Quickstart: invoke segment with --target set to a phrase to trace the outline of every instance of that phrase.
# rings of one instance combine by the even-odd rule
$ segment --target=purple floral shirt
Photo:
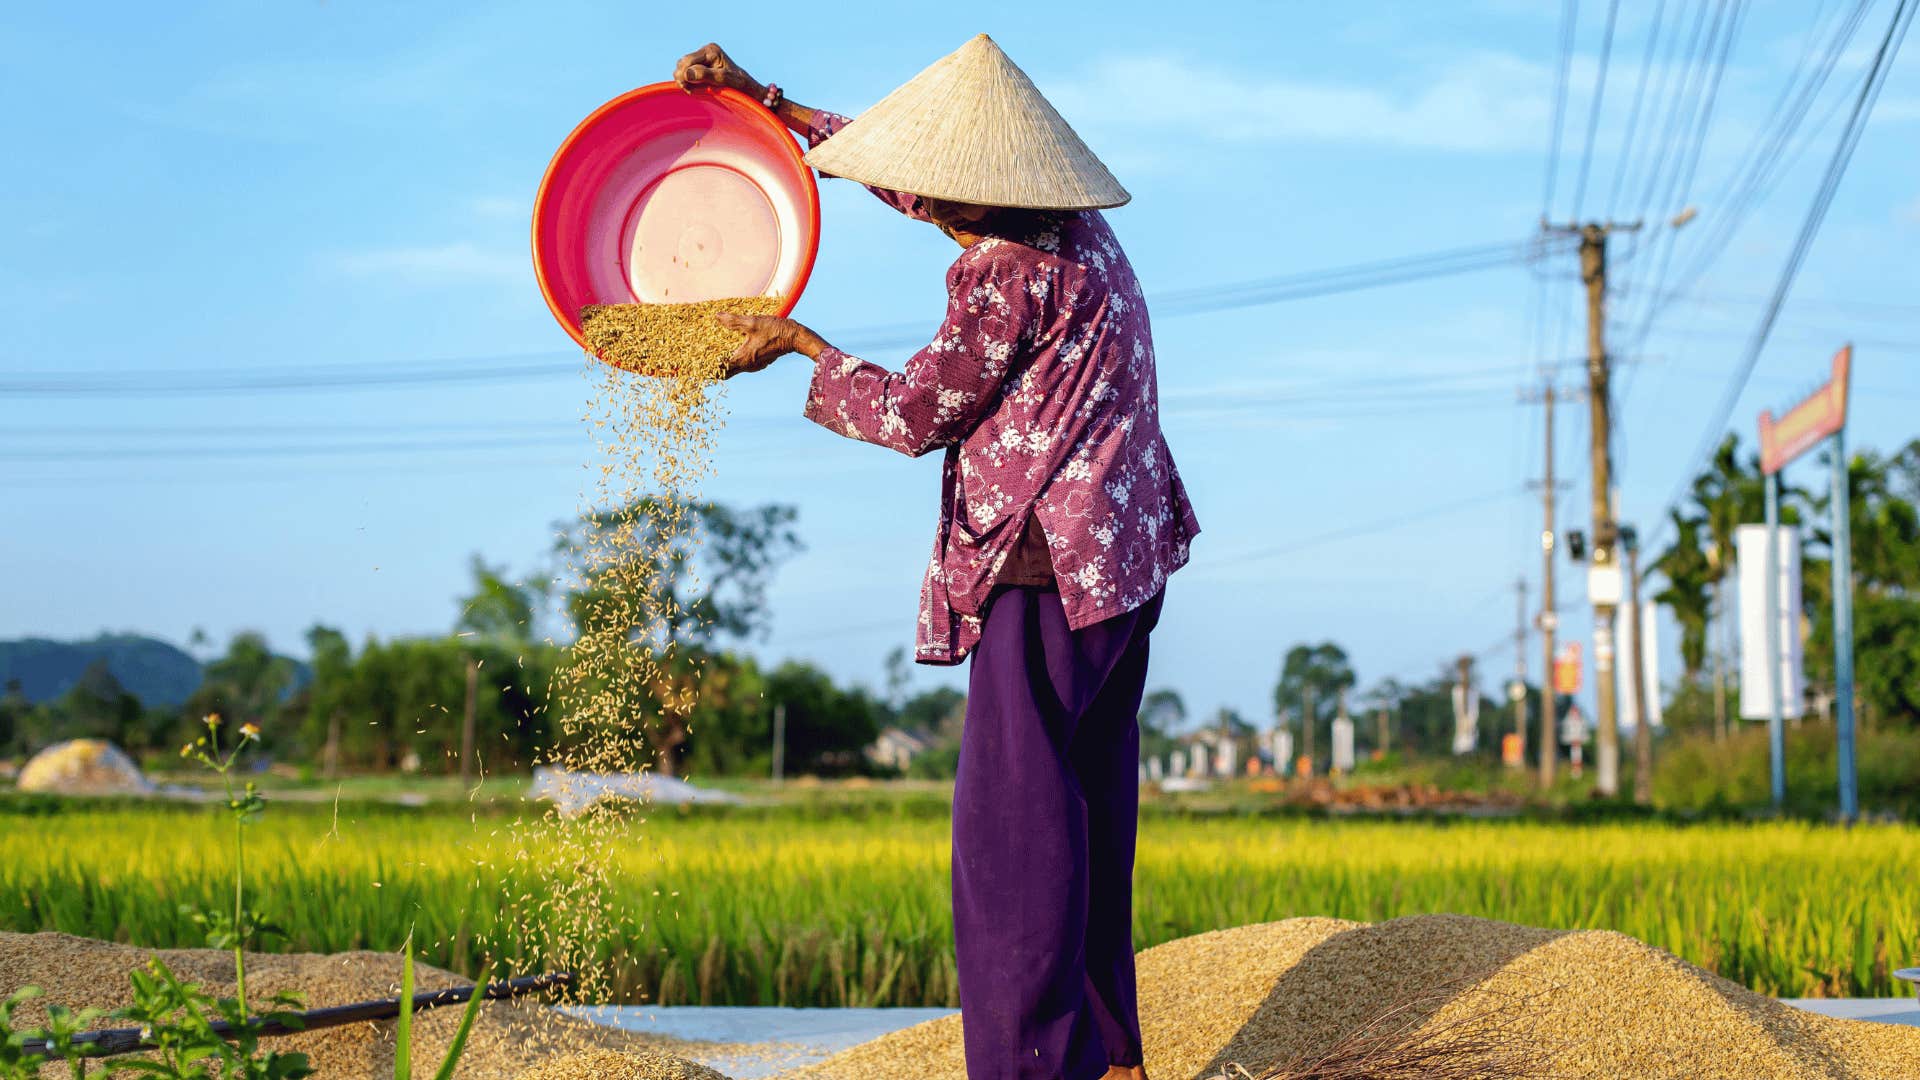
[[[1154,355],[1146,303],[1130,266],[1101,213],[1035,213],[1025,234],[989,237],[966,249],[947,271],[948,312],[933,340],[897,374],[830,347],[818,356],[804,415],[831,430],[916,457],[939,447],[946,451],[939,529],[921,593],[916,657],[921,663],[958,664],[978,642],[984,605],[1031,514],[1045,534],[1066,615],[1075,630],[1132,610],[1158,594],[1170,574],[1186,563],[1199,527],[1159,426]],[[878,196],[911,217],[927,220],[916,196],[873,188]],[[847,122],[831,113],[817,113],[808,141],[816,146]]]

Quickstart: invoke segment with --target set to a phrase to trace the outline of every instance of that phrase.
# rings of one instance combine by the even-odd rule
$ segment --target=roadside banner
[[[1763,525],[1741,525],[1736,528],[1737,596],[1739,609],[1740,683],[1739,716],[1747,720],[1769,720],[1772,714],[1771,695],[1777,685],[1783,717],[1799,717],[1803,712],[1804,690],[1803,650],[1799,630],[1799,614],[1802,610],[1800,537],[1796,529],[1780,529],[1778,536],[1776,575],[1778,604],[1777,615],[1778,668],[1774,674],[1768,671],[1767,585],[1766,568],[1767,527]]]
[[[1573,641],[1564,644],[1555,659],[1553,675],[1554,691],[1560,695],[1573,695],[1580,691],[1582,679],[1581,647],[1579,642]]]

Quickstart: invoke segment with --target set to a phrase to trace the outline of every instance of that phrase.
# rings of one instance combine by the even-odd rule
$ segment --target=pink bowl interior
[[[578,312],[584,304],[687,302],[737,296],[780,295],[789,311],[805,283],[817,245],[818,191],[793,142],[758,105],[735,93],[686,92],[666,83],[617,98],[581,125],[556,154],[543,184],[534,222],[536,266],[556,317],[578,338]]]

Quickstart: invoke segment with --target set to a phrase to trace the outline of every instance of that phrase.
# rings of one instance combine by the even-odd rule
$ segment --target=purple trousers
[[[1148,638],[1161,610],[1159,596],[1137,610],[1076,631],[1069,629],[1057,592],[1021,587],[997,592],[986,611],[982,637],[974,652],[954,797],[952,883],[958,978],[968,1080],[1090,1080],[1114,1065],[1139,1065],[1142,1059],[1135,992],[1131,899],[1138,798],[1138,711],[1147,670]]]

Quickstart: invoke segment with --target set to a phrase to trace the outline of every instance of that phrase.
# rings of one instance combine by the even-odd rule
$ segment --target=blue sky
[[[579,499],[589,441],[576,422],[589,386],[533,283],[525,240],[532,195],[550,153],[574,123],[607,97],[666,76],[677,55],[712,38],[802,102],[854,113],[978,31],[991,32],[1121,176],[1136,198],[1111,217],[1149,294],[1529,237],[1541,218],[1560,5],[1489,0],[1483,3],[1205,6],[976,4],[934,20],[858,5],[362,4],[11,5],[1,16],[0,380],[51,374],[83,389],[178,384],[179,374],[534,368],[526,377],[296,392],[0,394],[0,637],[138,630],[177,640],[256,627],[293,653],[315,620],[361,635],[441,632],[451,623],[471,552],[530,571]],[[1157,635],[1153,683],[1178,687],[1196,713],[1227,705],[1264,721],[1280,655],[1295,641],[1333,639],[1349,649],[1362,680],[1425,678],[1460,651],[1480,652],[1490,688],[1513,667],[1514,578],[1536,590],[1541,411],[1515,402],[1546,341],[1553,360],[1579,348],[1571,255],[1529,271],[1518,267],[1340,296],[1155,320],[1167,433],[1205,528]],[[1671,284],[1691,287],[1626,359],[1618,403],[1623,517],[1651,526],[1686,468],[1798,229],[1839,122],[1820,123],[1855,86],[1892,7],[1879,0],[1809,118],[1813,137],[1723,253],[1698,279],[1677,273],[1714,223],[1727,182],[1807,48],[1816,5],[1753,5],[1734,43],[1692,190],[1702,217],[1681,235]],[[788,361],[729,388],[731,415],[712,496],[797,503],[808,551],[780,572],[765,657],[806,656],[843,677],[879,683],[886,651],[910,638],[916,588],[932,535],[939,466],[843,441],[799,419],[805,362]],[[1855,444],[1891,448],[1919,434],[1920,63],[1911,46],[1899,63],[1733,423],[1797,399],[1848,335],[1858,341]],[[834,341],[872,326],[937,320],[951,244],[846,184],[825,182],[822,255],[796,315]],[[1639,177],[1611,193],[1654,2],[1623,0],[1582,216],[1631,209]],[[1606,6],[1582,3],[1553,213],[1571,214]],[[1560,413],[1563,519],[1586,524],[1584,409]],[[1620,255],[1618,304],[1629,316],[1652,288],[1654,257]],[[1583,636],[1591,623],[1563,566],[1564,625]],[[1667,0],[1668,30],[1696,4]],[[918,686],[961,677],[922,668]]]

